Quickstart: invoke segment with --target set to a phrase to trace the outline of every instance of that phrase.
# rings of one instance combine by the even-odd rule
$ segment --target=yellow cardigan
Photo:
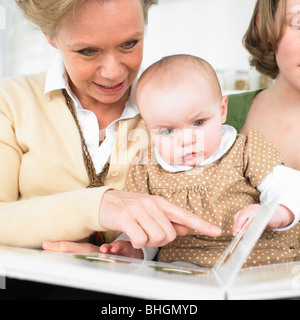
[[[39,248],[43,241],[57,241],[61,240],[78,241],[87,237],[94,231],[102,231],[99,224],[98,217],[99,208],[103,193],[112,187],[121,191],[124,187],[130,164],[140,150],[147,147],[149,139],[147,131],[141,122],[140,116],[119,122],[118,137],[111,158],[111,164],[109,173],[105,182],[105,187],[92,189],[85,189],[89,182],[83,159],[80,137],[75,122],[66,104],[61,91],[52,92],[48,100],[44,95],[44,90],[46,73],[30,76],[20,76],[15,78],[3,80],[0,84],[0,245],[18,246],[32,248]]]

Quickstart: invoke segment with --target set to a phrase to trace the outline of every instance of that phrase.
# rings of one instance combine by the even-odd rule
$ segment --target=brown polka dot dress
[[[245,206],[259,202],[260,194],[256,188],[262,181],[275,167],[283,162],[278,152],[272,144],[264,138],[260,132],[252,129],[245,135],[238,135],[234,144],[221,159],[212,164],[186,172],[170,173],[164,170],[157,162],[153,153],[149,152],[138,157],[136,162],[131,166],[127,182],[126,190],[130,192],[145,193],[161,196],[173,203],[192,212],[207,221],[221,228],[224,234],[219,238],[210,238],[191,229],[188,236],[180,237],[160,250],[157,260],[163,262],[185,261],[205,267],[213,267],[233,238],[232,233],[234,215]],[[281,232],[269,230],[265,231],[248,258],[244,267],[278,263],[295,260],[299,254],[299,224],[290,230]]]

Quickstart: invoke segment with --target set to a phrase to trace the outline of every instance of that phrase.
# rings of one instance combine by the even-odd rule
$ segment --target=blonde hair
[[[250,65],[256,68],[257,71],[273,79],[274,79],[278,76],[279,70],[276,59],[276,54],[278,47],[278,45],[284,33],[285,25],[286,4],[286,0],[257,0],[251,21],[248,29],[243,39],[243,43],[245,47],[251,55],[250,60]],[[276,14],[279,9],[280,11],[280,25],[279,34],[276,28]]]
[[[71,13],[75,11],[77,7],[85,1],[90,1],[88,0],[15,0],[17,4],[23,12],[26,18],[40,28],[43,32],[47,33],[50,37],[54,37],[57,27],[60,22],[66,15]],[[158,0],[140,0],[142,4],[143,8],[145,24],[147,24],[148,20],[148,11],[151,6],[158,3]],[[93,0],[96,1],[111,1],[109,0]]]

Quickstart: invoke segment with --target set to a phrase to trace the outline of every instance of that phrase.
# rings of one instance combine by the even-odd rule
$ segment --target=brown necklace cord
[[[98,174],[97,174],[91,157],[89,152],[82,132],[75,110],[73,103],[66,90],[63,88],[62,92],[66,100],[67,105],[74,119],[78,129],[81,139],[82,147],[84,162],[90,182],[87,188],[93,188],[100,187],[104,186],[104,182],[109,170],[110,164],[109,162],[106,163],[102,171]],[[89,241],[91,243],[99,246],[105,242],[105,238],[103,232],[96,232],[90,236]]]

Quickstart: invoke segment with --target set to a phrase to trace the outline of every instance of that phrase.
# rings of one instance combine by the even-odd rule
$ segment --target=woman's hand
[[[127,235],[135,249],[139,249],[144,246],[153,247],[161,247],[175,240],[177,236],[183,236],[188,234],[190,228],[208,236],[217,237],[222,233],[220,229],[201,219],[197,216],[190,212],[172,204],[168,201],[161,197],[131,193],[121,191],[109,190],[104,195],[101,204],[99,216],[100,224],[104,230],[110,230],[121,231]]]
[[[54,252],[75,253],[99,253],[99,247],[89,243],[82,243],[66,241],[58,241],[54,242],[44,242],[42,245],[43,250],[48,251]]]
[[[187,235],[190,229],[195,230],[207,236],[216,237],[220,236],[222,232],[219,228],[203,220],[194,214],[178,206],[173,205],[162,197],[131,193],[113,190],[109,190],[103,196],[99,212],[99,220],[102,231],[120,231],[126,234],[129,238],[133,247],[140,250],[143,246],[154,247],[161,247],[175,240],[177,236],[183,236]],[[79,252],[99,252],[99,247],[88,244],[84,244],[64,241],[62,242],[52,242],[43,244],[43,249],[49,251],[70,252],[74,253]]]

